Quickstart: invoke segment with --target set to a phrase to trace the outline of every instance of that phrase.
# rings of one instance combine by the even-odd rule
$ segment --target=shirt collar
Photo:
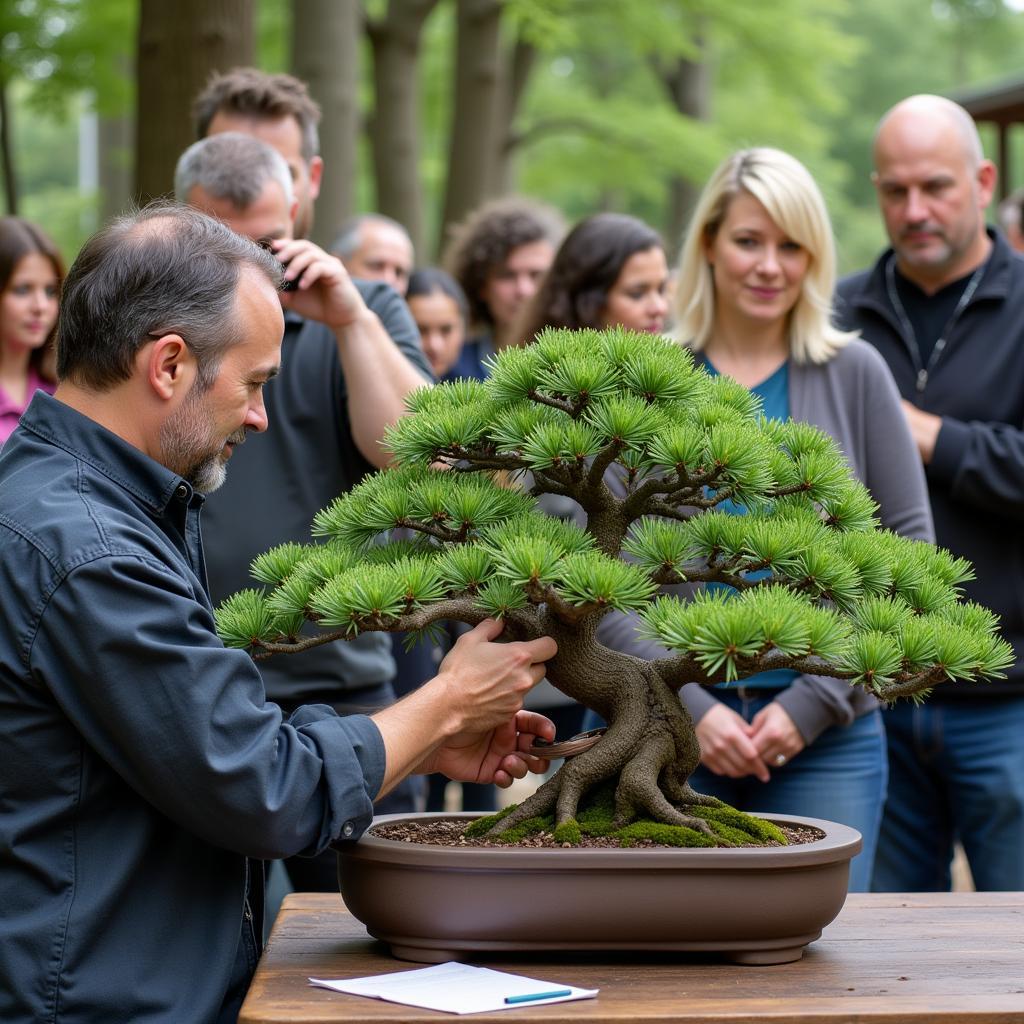
[[[132,494],[157,514],[162,514],[172,502],[190,505],[205,500],[187,481],[95,421],[46,393],[37,391],[20,421],[21,428],[33,433],[89,465]]]

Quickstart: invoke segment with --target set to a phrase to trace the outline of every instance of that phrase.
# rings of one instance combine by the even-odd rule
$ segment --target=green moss
[[[558,843],[562,844],[567,843],[574,846],[580,844],[582,839],[581,829],[579,824],[576,820],[572,819],[556,827],[554,834],[554,840]]]
[[[495,813],[475,820],[467,827],[463,834],[468,838],[479,838],[483,836],[497,823],[514,811],[518,805],[511,805]]]
[[[745,843],[755,842],[764,843],[774,842],[783,845],[789,845],[785,835],[779,828],[767,820],[743,813],[728,805],[724,804],[716,807],[690,807],[687,812],[706,821],[717,831],[716,824],[735,830],[739,833],[738,841]]]
[[[718,845],[714,839],[694,829],[645,820],[636,821],[622,828],[616,828],[613,823],[615,810],[615,783],[610,780],[593,788],[581,803],[576,817],[555,829],[553,815],[530,818],[496,837],[494,841],[506,845],[513,845],[530,835],[540,832],[552,832],[557,843],[579,845],[583,837],[616,837],[624,848],[646,841],[672,847],[709,847]],[[759,845],[771,843],[787,845],[785,834],[773,824],[723,804],[715,807],[687,806],[686,813],[706,821],[723,845]],[[469,838],[481,837],[515,809],[515,804],[497,813],[474,821],[463,833]]]
[[[648,821],[637,821],[619,830],[614,834],[619,838],[621,846],[633,846],[637,841],[648,840],[661,845],[677,847],[712,847],[717,845],[713,839],[689,827],[670,825]]]

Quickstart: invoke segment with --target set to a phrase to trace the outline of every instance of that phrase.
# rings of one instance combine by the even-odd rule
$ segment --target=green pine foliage
[[[265,589],[237,595],[218,609],[218,627],[226,644],[256,650],[288,649],[308,621],[329,637],[371,630],[418,630],[459,614],[552,617],[571,625],[613,609],[635,612],[642,633],[671,649],[685,677],[708,684],[783,666],[844,678],[886,697],[912,696],[946,679],[998,678],[1013,659],[992,615],[960,598],[972,567],[943,550],[878,529],[877,509],[866,489],[851,476],[833,439],[807,424],[764,420],[758,398],[728,377],[709,377],[685,350],[665,339],[618,329],[544,332],[530,347],[507,350],[492,361],[490,379],[424,387],[408,398],[409,414],[387,432],[395,467],[371,475],[314,517],[311,545],[284,544],[255,559],[251,574]],[[546,516],[536,508],[536,496],[549,492],[572,498],[581,506],[580,525]],[[657,593],[659,584],[722,583],[687,600]]]

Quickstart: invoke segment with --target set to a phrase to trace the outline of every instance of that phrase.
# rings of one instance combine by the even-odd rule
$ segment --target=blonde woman
[[[852,469],[879,503],[882,525],[902,534],[931,541],[933,532],[923,472],[887,367],[873,348],[831,324],[831,300],[835,279],[834,243],[823,198],[811,175],[799,161],[778,150],[764,148],[739,151],[718,168],[701,195],[684,241],[674,295],[675,332],[710,372],[730,375],[760,395],[766,416],[807,421],[829,433],[840,445]],[[787,672],[768,673],[709,691],[691,683],[682,696],[695,720],[703,756],[692,786],[742,808],[829,818],[855,826],[864,836],[864,849],[851,865],[851,890],[867,890],[887,783],[883,726],[874,698],[842,681]]]

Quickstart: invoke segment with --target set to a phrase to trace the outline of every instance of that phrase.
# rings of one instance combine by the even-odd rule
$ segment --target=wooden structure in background
[[[998,200],[1004,199],[1011,192],[1010,183],[1013,179],[1009,149],[1009,129],[1015,124],[1024,124],[1024,78],[1018,77],[988,86],[962,90],[950,95],[951,99],[963,106],[978,123],[989,123],[994,125],[997,134]]]

